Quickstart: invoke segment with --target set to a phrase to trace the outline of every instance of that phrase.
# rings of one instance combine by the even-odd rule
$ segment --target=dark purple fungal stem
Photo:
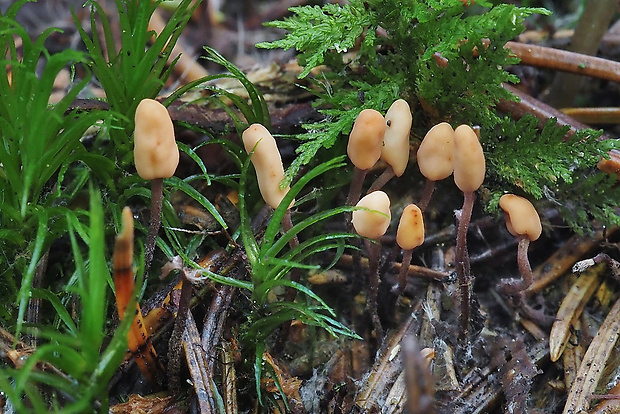
[[[162,203],[163,193],[163,178],[157,178],[152,180],[151,181],[151,214],[150,223],[145,250],[145,259],[144,274],[146,274],[150,268],[154,254],[157,236],[161,222]]]
[[[469,333],[470,308],[472,276],[471,275],[466,239],[475,197],[474,192],[466,192],[464,195],[464,202],[459,220],[456,241],[456,269],[460,292],[461,307],[460,322],[460,333],[461,339],[465,339]]]

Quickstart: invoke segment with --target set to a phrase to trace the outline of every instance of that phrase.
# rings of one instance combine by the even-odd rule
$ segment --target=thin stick
[[[620,62],[610,60],[548,47],[509,41],[505,45],[521,59],[521,64],[552,69],[566,72],[579,74],[612,81],[616,82],[620,82]]]
[[[459,284],[461,303],[460,325],[461,325],[460,335],[462,339],[467,337],[469,333],[470,305],[471,297],[471,286],[472,280],[469,263],[466,238],[468,228],[470,221],[475,197],[473,192],[466,192],[464,195],[464,202],[459,220],[457,233],[455,258],[457,275]]]

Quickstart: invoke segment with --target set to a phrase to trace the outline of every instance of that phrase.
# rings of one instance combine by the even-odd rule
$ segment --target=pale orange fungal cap
[[[363,109],[356,119],[349,137],[347,149],[347,153],[353,164],[358,168],[362,170],[367,170],[374,166],[381,156],[382,145],[386,128],[385,119],[379,112],[373,109]]]
[[[135,119],[134,146],[134,161],[137,171],[141,178],[148,180],[172,177],[179,163],[179,151],[176,142],[172,120],[165,106],[153,99],[143,99],[139,104],[136,110]]]
[[[530,241],[534,241],[538,239],[542,232],[542,227],[540,218],[535,208],[530,201],[522,197],[512,194],[505,194],[499,199],[499,204],[506,214],[506,226],[510,233],[516,237],[523,236],[527,237]]]
[[[423,244],[425,233],[423,215],[419,207],[414,204],[409,204],[403,211],[399,223],[396,236],[397,243],[403,250],[411,250]]]
[[[461,125],[455,129],[454,154],[454,179],[457,186],[464,192],[473,192],[479,189],[484,180],[486,171],[484,154],[479,140],[473,129],[467,125]]]
[[[394,174],[398,177],[402,176],[405,170],[409,160],[409,138],[412,122],[412,116],[409,104],[404,99],[397,99],[390,107],[385,115],[386,127],[381,154],[381,159],[392,167]]]
[[[449,123],[443,122],[434,126],[428,131],[418,149],[417,156],[417,160],[420,171],[426,178],[432,181],[438,181],[447,178],[452,174],[453,170],[454,136],[454,131]]]
[[[391,218],[390,205],[390,200],[386,193],[382,191],[375,191],[366,195],[357,203],[356,207],[364,207],[371,210],[357,210],[352,213],[352,223],[356,231],[360,236],[369,238],[376,239],[385,234],[390,223]]]
[[[257,174],[259,189],[265,202],[274,209],[278,206],[289,190],[288,186],[282,189],[280,187],[280,183],[285,176],[281,157],[274,138],[268,130],[262,125],[257,123],[249,126],[242,134],[242,139],[245,149],[248,154],[254,149],[251,159]]]

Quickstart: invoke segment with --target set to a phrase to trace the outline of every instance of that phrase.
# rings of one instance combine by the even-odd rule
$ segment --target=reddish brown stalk
[[[144,274],[146,275],[150,267],[154,254],[157,236],[161,222],[162,201],[163,195],[163,179],[161,178],[151,179],[151,215],[150,222],[145,249],[145,257]]]
[[[368,253],[369,265],[369,286],[366,303],[366,310],[370,314],[374,329],[377,342],[380,347],[383,340],[383,329],[379,318],[377,306],[377,300],[380,280],[379,273],[379,261],[381,250],[381,245],[378,240],[374,243],[366,240],[366,245]]]
[[[350,188],[348,196],[345,205],[349,206],[353,206],[359,201],[362,189],[363,182],[368,170],[363,170],[355,167],[353,177],[350,184]]]
[[[475,197],[474,192],[464,192],[464,201],[459,220],[456,241],[455,263],[460,292],[461,307],[460,322],[461,327],[460,334],[462,339],[466,338],[469,333],[470,305],[471,297],[471,274],[466,239],[468,227],[471,220],[471,216]]]
[[[393,293],[399,296],[403,293],[406,287],[407,283],[407,278],[409,267],[412,257],[413,249],[407,249],[409,250],[404,250],[403,255],[402,264],[399,272],[398,279],[398,283],[393,289]]]
[[[373,182],[368,191],[368,193],[378,190],[382,189],[395,175],[394,171],[392,167],[388,165],[381,175]]]
[[[523,279],[502,280],[501,287],[502,292],[508,295],[513,296],[518,294],[530,287],[533,281],[533,275],[527,254],[530,241],[526,236],[523,235],[519,237],[517,256],[517,260],[519,271]]]
[[[435,181],[427,179],[423,190],[422,196],[418,204],[418,206],[423,213],[426,209],[434,192],[435,186]]]

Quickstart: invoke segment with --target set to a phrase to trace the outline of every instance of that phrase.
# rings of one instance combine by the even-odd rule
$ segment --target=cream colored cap
[[[357,204],[356,207],[363,207],[377,211],[361,210],[357,210],[352,213],[352,223],[356,231],[360,236],[369,238],[376,239],[385,234],[390,223],[391,218],[390,207],[390,200],[386,193],[382,191],[375,191],[363,197]]]
[[[538,213],[530,201],[522,197],[512,194],[505,194],[499,199],[499,204],[506,214],[506,226],[510,233],[516,237],[525,236],[531,241],[537,240],[541,234],[542,230],[541,222]]]
[[[134,161],[136,169],[140,177],[147,180],[172,177],[179,163],[179,151],[175,139],[173,124],[167,109],[160,102],[150,99],[143,99],[139,104],[136,110],[135,117],[134,148]]]
[[[381,154],[381,159],[391,166],[396,176],[399,177],[404,173],[409,159],[409,138],[412,122],[412,116],[409,104],[404,99],[397,99],[390,107],[385,115],[386,127]]]
[[[449,123],[443,122],[434,126],[428,131],[420,145],[417,152],[417,162],[421,173],[428,179],[432,181],[438,181],[447,178],[452,174],[453,170],[454,136],[454,131]]]
[[[457,186],[464,192],[473,192],[479,189],[484,180],[486,171],[485,166],[485,160],[482,148],[477,135],[472,128],[467,125],[461,125],[455,129],[454,154],[454,179]]]
[[[411,250],[421,245],[424,241],[425,232],[422,212],[418,206],[414,204],[409,204],[403,211],[399,223],[396,236],[397,243],[403,250]]]
[[[366,170],[374,166],[381,156],[381,150],[386,128],[385,119],[379,112],[373,109],[366,109],[361,111],[356,119],[349,137],[347,149],[347,154],[355,166],[362,170]]]
[[[284,177],[284,171],[281,157],[274,138],[268,130],[262,124],[252,124],[243,132],[242,137],[245,149],[248,154],[254,149],[254,153],[250,157],[256,171],[260,191],[264,201],[274,209],[278,206],[289,190],[288,186],[281,190],[279,185]]]

